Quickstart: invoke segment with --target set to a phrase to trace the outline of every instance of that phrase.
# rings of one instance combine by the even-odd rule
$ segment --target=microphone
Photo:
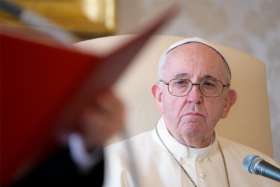
[[[243,165],[244,169],[248,171],[250,173],[258,175],[261,175],[277,181],[280,182],[280,169],[267,162],[260,157],[256,155],[248,155],[244,158],[243,163]]]

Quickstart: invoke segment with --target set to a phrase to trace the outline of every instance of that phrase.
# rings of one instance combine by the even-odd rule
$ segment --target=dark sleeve
[[[41,163],[29,173],[22,177],[18,180],[11,186],[15,187],[28,186],[34,185],[39,186],[58,186],[56,185],[65,186],[86,186],[97,187],[102,186],[104,175],[104,155],[89,171],[85,173],[79,170],[76,165],[72,160],[70,156],[69,148],[62,148],[53,154],[46,160]]]

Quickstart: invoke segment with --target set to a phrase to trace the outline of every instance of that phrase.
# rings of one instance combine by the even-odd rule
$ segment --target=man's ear
[[[153,84],[151,89],[153,97],[154,97],[156,104],[160,112],[162,113],[162,91],[161,87],[157,84],[155,84],[157,83]]]
[[[231,89],[230,89],[227,94],[224,108],[223,115],[222,117],[225,118],[229,112],[231,107],[233,106],[237,99],[237,92],[235,90]]]

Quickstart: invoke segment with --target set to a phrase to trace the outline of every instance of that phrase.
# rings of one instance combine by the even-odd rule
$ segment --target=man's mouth
[[[188,116],[194,116],[201,117],[205,117],[205,115],[199,112],[189,112],[185,115]]]

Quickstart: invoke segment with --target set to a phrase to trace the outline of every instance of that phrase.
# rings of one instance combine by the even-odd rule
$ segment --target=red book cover
[[[132,59],[139,51],[153,34],[177,12],[177,6],[173,6],[147,26],[141,33],[125,43],[107,55],[101,57],[78,50],[71,47],[66,47],[53,42],[44,42],[24,36],[17,32],[7,32],[4,26],[0,26],[0,131],[1,135],[0,144],[1,151],[0,164],[0,184],[7,185],[25,166],[35,162],[55,148],[57,141],[55,137],[59,129],[66,128],[71,129],[75,123],[74,121],[81,110],[87,103],[88,98],[100,93],[105,89],[110,88],[118,79],[130,63]]]

